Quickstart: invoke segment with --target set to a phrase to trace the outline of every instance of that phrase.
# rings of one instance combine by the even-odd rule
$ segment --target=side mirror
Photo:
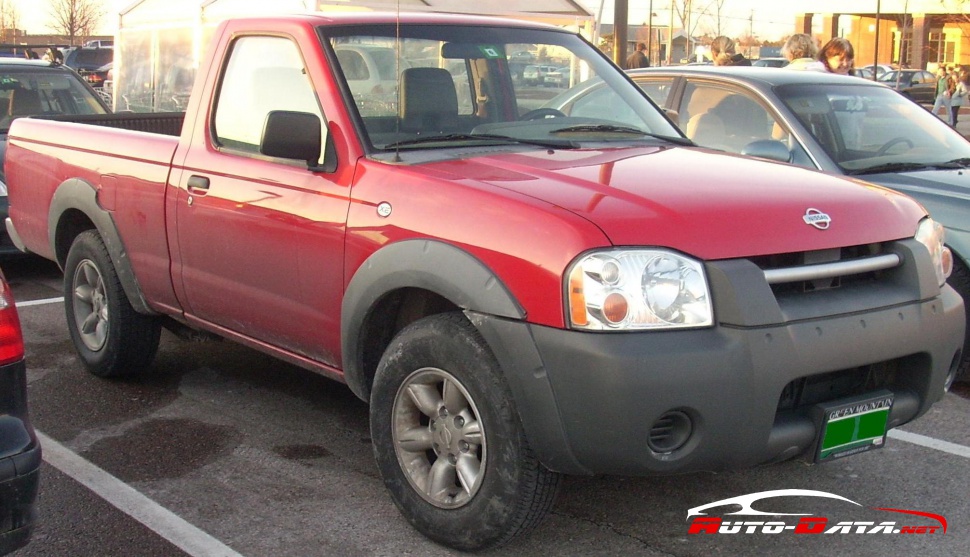
[[[271,111],[267,116],[263,131],[260,147],[260,153],[267,156],[296,160],[306,161],[309,167],[318,167],[321,153],[322,124],[319,117],[310,113],[287,111]]]
[[[757,157],[786,163],[791,162],[792,154],[788,148],[783,142],[775,140],[760,140],[749,143],[741,151],[742,155]]]

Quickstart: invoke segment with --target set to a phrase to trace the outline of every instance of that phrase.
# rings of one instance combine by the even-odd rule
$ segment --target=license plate
[[[821,431],[815,457],[817,463],[830,461],[881,447],[885,445],[887,424],[894,398],[893,393],[885,390],[858,397],[817,405],[815,412],[821,419]]]

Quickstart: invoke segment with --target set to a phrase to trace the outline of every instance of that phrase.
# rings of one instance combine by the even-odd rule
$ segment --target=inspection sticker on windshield
[[[824,462],[856,454],[884,446],[885,442],[888,419],[894,400],[894,394],[888,391],[881,391],[868,396],[818,405],[816,409],[816,415],[821,414],[821,434],[815,458],[815,462]]]
[[[487,59],[496,59],[504,57],[501,50],[494,46],[479,46],[479,49],[483,55]]]

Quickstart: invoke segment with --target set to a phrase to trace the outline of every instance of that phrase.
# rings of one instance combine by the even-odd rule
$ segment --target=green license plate
[[[882,447],[885,443],[888,419],[894,399],[893,393],[885,390],[859,397],[821,404],[816,407],[816,415],[821,415],[821,432],[815,457],[815,462],[825,462]]]

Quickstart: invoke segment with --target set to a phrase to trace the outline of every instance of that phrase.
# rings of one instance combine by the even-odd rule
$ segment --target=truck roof
[[[297,14],[268,18],[273,20],[290,19],[307,22],[313,25],[322,25],[327,26],[338,25],[373,25],[401,23],[406,24],[440,24],[513,27],[528,28],[536,28],[563,31],[563,29],[549,24],[489,16],[480,16],[474,15],[416,12],[362,12],[355,12]],[[251,17],[234,18],[238,21],[252,21],[267,20],[265,16],[261,17],[255,16]]]

